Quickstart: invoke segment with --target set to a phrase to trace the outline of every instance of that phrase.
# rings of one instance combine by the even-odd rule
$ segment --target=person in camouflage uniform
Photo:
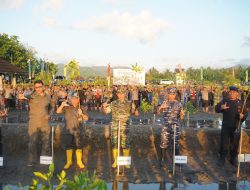
[[[114,161],[112,165],[113,168],[117,168],[118,145],[118,132],[119,120],[120,122],[120,131],[121,137],[120,135],[121,142],[121,146],[123,151],[123,155],[125,156],[129,156],[130,154],[130,149],[129,132],[129,128],[128,123],[129,125],[129,119],[131,111],[131,106],[132,106],[131,102],[126,99],[126,89],[123,87],[119,87],[117,91],[118,100],[116,100],[112,101],[110,105],[104,104],[103,106],[103,110],[105,114],[112,112],[112,116],[111,135],[112,153]],[[129,165],[125,167],[129,168]]]
[[[163,122],[164,124],[162,128],[161,134],[161,138],[160,149],[161,149],[160,154],[160,164],[163,165],[166,160],[166,150],[169,145],[169,144],[173,144],[174,136],[174,125],[176,125],[176,137],[175,152],[178,156],[179,152],[179,140],[180,134],[181,120],[184,119],[184,112],[183,107],[181,103],[175,99],[176,97],[176,88],[172,88],[168,89],[168,100],[163,102],[160,106],[158,110],[158,112],[163,112]]]

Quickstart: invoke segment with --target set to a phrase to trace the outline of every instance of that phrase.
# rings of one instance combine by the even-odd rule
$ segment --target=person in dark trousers
[[[167,148],[174,144],[174,138],[176,138],[175,145],[175,152],[177,156],[179,153],[179,142],[181,130],[180,132],[181,122],[181,120],[183,120],[185,115],[182,103],[176,100],[176,88],[169,88],[168,91],[168,101],[164,101],[159,107],[158,109],[158,113],[163,112],[163,118],[164,124],[161,130],[160,154],[159,163],[161,167],[165,167],[166,165],[166,158]],[[176,127],[176,136],[174,136],[174,124]]]
[[[75,149],[77,165],[80,169],[84,169],[84,165],[82,161],[82,137],[80,133],[81,128],[83,120],[86,121],[88,120],[88,116],[86,112],[87,109],[86,109],[80,105],[80,99],[78,94],[74,93],[71,97],[71,105],[69,105],[67,101],[62,102],[61,106],[57,108],[57,114],[64,113],[66,123],[65,144],[67,163],[65,164],[64,169],[68,169],[70,168],[72,164],[73,150]]]
[[[141,91],[142,99],[143,100],[145,100],[148,104],[149,102],[148,91],[147,87],[143,87],[145,88]]]
[[[237,132],[239,127],[240,127],[242,122],[247,118],[248,114],[248,112],[242,101],[238,99],[239,95],[239,90],[236,86],[231,86],[229,89],[228,98],[224,99],[215,106],[215,111],[218,113],[222,113],[223,115],[221,134],[220,151],[219,150],[220,155],[220,159],[219,160],[218,165],[223,166],[225,163],[225,159],[229,151],[230,155],[230,163],[235,166],[237,166],[237,157],[239,141],[240,138]]]

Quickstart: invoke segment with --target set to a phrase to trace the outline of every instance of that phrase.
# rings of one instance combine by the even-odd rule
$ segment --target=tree
[[[17,36],[8,36],[8,35],[4,33],[2,35],[0,32],[0,58],[4,59],[9,62],[18,66],[26,70],[28,70],[28,63],[27,65],[28,60],[36,60],[35,56],[36,52],[34,49],[35,48],[27,47],[21,43],[19,41]]]
[[[151,67],[153,68],[150,68],[146,74],[146,79],[149,80],[153,80],[154,81],[155,80],[159,80],[160,76],[159,78],[160,73],[159,72],[155,67]]]
[[[80,72],[79,68],[80,68],[78,63],[77,61],[73,59],[74,60],[72,60],[66,65],[67,73],[67,75],[68,73],[71,80],[77,78],[79,75],[80,77]]]

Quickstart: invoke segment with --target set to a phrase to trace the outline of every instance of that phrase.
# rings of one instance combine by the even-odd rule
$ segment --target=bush
[[[59,184],[52,184],[52,178],[54,174],[54,164],[49,165],[49,169],[48,173],[34,172],[34,174],[36,178],[32,180],[32,185],[29,186],[29,190],[107,190],[107,186],[105,181],[98,179],[99,178],[95,175],[95,171],[91,177],[88,172],[80,172],[78,175],[74,176],[74,180],[70,180],[66,178],[66,173],[63,169],[60,174],[57,174],[57,179],[59,180]],[[21,185],[19,189],[22,189]],[[8,187],[7,190],[9,189]]]

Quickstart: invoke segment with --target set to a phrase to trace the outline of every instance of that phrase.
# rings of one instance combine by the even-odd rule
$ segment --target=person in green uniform
[[[103,112],[107,114],[111,112],[112,112],[112,116],[111,135],[112,155],[113,155],[114,162],[112,165],[113,168],[117,168],[118,145],[118,132],[119,120],[120,122],[120,133],[121,145],[122,151],[124,156],[129,156],[130,154],[130,150],[129,129],[129,119],[131,112],[132,103],[131,102],[127,100],[126,95],[127,91],[126,90],[123,86],[120,86],[117,91],[117,93],[118,99],[111,102],[111,104],[104,104],[103,107]],[[130,166],[126,166],[127,169]]]

